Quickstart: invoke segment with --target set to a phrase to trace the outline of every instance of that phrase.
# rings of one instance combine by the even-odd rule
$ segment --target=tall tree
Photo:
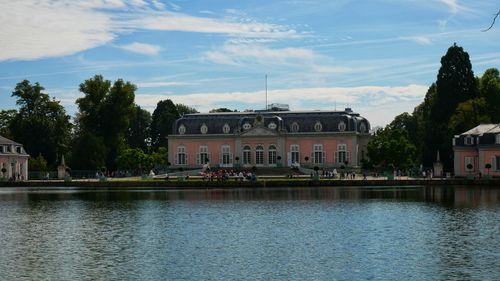
[[[441,66],[437,75],[436,88],[436,94],[430,112],[430,122],[432,122],[432,126],[428,126],[426,131],[428,146],[424,160],[426,165],[431,165],[433,156],[439,149],[445,170],[451,170],[453,166],[451,140],[453,135],[459,132],[453,130],[448,127],[449,121],[459,104],[473,98],[477,97],[477,91],[476,82],[468,54],[463,48],[454,44],[441,59]]]
[[[16,104],[20,107],[18,112],[10,123],[10,131],[14,140],[23,144],[27,151],[32,155],[40,155],[47,160],[49,165],[55,165],[59,157],[67,151],[70,138],[71,123],[69,122],[70,118],[66,113],[64,108],[58,101],[50,98],[48,94],[43,93],[44,88],[39,83],[31,84],[28,80],[24,80],[16,85],[12,96],[17,98]]]
[[[136,105],[134,109],[134,112],[130,121],[130,124],[126,132],[125,139],[126,137],[126,144],[131,148],[139,148],[144,152],[148,152],[151,144],[150,129],[151,124],[152,120],[151,114],[146,110],[142,109],[140,106]]]
[[[167,143],[166,136],[172,133],[172,129],[175,122],[180,116],[178,112],[177,108],[173,102],[169,99],[157,102],[157,106],[152,115],[151,134],[152,144],[155,149],[157,149],[160,147],[167,147]]]
[[[116,170],[116,158],[120,151],[125,149],[125,133],[129,126],[130,119],[134,111],[134,102],[136,86],[128,82],[124,82],[121,78],[114,82],[112,86],[110,80],[104,80],[101,75],[97,75],[92,78],[87,80],[80,85],[80,90],[85,96],[76,100],[77,105],[78,104],[80,111],[77,117],[78,129],[77,138],[89,138],[96,141],[92,142],[98,149],[101,145],[101,141],[105,148],[105,164],[108,169],[112,170]],[[78,157],[73,157],[73,162],[81,162],[76,166],[83,166],[81,164],[87,161]],[[78,140],[74,143],[84,145],[81,141]],[[99,162],[97,158],[89,162]],[[97,167],[87,167],[92,169]]]

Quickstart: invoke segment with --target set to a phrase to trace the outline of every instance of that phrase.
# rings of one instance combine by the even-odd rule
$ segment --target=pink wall
[[[477,151],[458,151],[456,155],[457,156],[459,160],[460,176],[465,176],[469,174],[477,172],[479,167],[477,162],[478,156],[479,155]],[[467,171],[466,168],[465,161],[465,157],[473,157],[474,159],[474,167],[472,171]]]
[[[352,162],[353,141],[352,138],[344,137],[346,138],[331,138],[333,137],[325,138],[306,138],[297,137],[293,138],[287,138],[285,150],[289,153],[291,145],[298,144],[300,148],[300,164],[306,163],[304,159],[307,155],[310,159],[313,152],[313,146],[316,144],[323,144],[323,150],[326,154],[326,165],[333,165],[335,159],[334,154],[337,150],[337,144],[347,144],[347,151],[350,152],[351,162]],[[308,162],[311,163],[312,159]]]
[[[484,160],[484,165],[482,165],[483,169],[486,163],[488,163],[492,165],[492,168],[489,170],[489,174],[495,176],[500,176],[500,170],[495,170],[495,166],[493,162],[492,161],[492,157],[496,156],[500,156],[500,149],[487,149],[483,150]],[[485,168],[483,173],[487,174],[488,172]]]

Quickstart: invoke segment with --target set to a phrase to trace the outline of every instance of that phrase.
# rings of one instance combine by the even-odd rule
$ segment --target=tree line
[[[500,79],[498,69],[494,68],[487,69],[481,77],[475,77],[468,53],[455,43],[441,59],[441,65],[435,82],[430,85],[423,101],[415,107],[412,113],[405,112],[395,117],[391,123],[375,132],[368,145],[368,159],[364,161],[367,168],[386,169],[394,168],[399,169],[408,169],[421,166],[429,168],[436,160],[438,151],[445,170],[451,172],[453,168],[452,138],[480,124],[489,123],[500,123]]]
[[[157,165],[167,165],[167,147],[166,136],[171,133],[173,121],[185,114],[198,112],[194,108],[181,104],[175,104],[169,99],[159,101],[152,115],[135,103],[135,92],[137,88],[134,84],[119,79],[113,82],[105,79],[99,74],[79,84],[79,89],[83,96],[77,99],[78,111],[72,119],[59,101],[49,96],[40,84],[25,80],[17,84],[12,94],[19,109],[0,110],[0,134],[22,144],[32,157],[29,163],[31,170],[41,170],[54,169],[60,162],[63,155],[71,168],[79,170],[104,170],[113,171],[120,169],[146,171]]]

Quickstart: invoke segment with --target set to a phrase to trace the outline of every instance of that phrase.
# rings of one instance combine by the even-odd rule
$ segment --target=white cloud
[[[0,61],[9,60],[28,60],[69,55],[109,43],[122,32],[129,32],[142,29],[207,33],[219,33],[230,37],[234,36],[250,38],[296,38],[302,35],[285,26],[255,22],[239,22],[235,20],[191,16],[182,13],[162,11],[163,4],[154,0],[148,1],[94,0],[73,2],[69,0],[56,1],[42,0],[40,1],[0,1],[0,43]],[[149,54],[157,52],[156,48],[135,45],[130,49]]]
[[[427,36],[411,36],[409,37],[401,37],[401,39],[412,41],[420,45],[430,45],[432,42],[431,38]]]
[[[139,29],[161,30],[168,31],[179,31],[205,33],[216,33],[227,34],[231,36],[237,36],[253,38],[297,38],[302,36],[294,30],[284,26],[266,23],[250,22],[235,22],[211,18],[197,17],[175,12],[164,12],[140,16],[125,23],[131,27]]]
[[[135,42],[133,43],[119,46],[119,48],[132,52],[147,55],[158,55],[161,49],[161,47],[157,45],[156,45]]]
[[[269,64],[278,63],[283,64],[292,61],[298,61],[302,62],[306,61],[311,62],[318,56],[312,50],[303,48],[294,48],[290,47],[286,48],[272,49],[260,44],[247,43],[241,44],[236,44],[228,42],[219,50],[208,51],[203,54],[204,58],[213,62],[221,64],[232,64],[230,65],[253,63],[262,63]]]
[[[163,82],[159,81],[157,82],[144,82],[136,83],[137,87],[140,88],[156,88],[161,87],[180,86],[191,85],[195,85],[198,83],[182,82]]]
[[[109,17],[104,14],[80,7],[59,2],[4,1],[0,1],[0,9],[2,13],[0,21],[0,60],[30,60],[48,57],[68,55],[111,42],[115,36],[111,29],[111,23]]]
[[[341,109],[345,106],[349,106],[362,115],[368,118],[373,125],[384,125],[390,122],[397,115],[406,111],[412,111],[415,106],[422,101],[428,89],[427,85],[409,84],[411,85],[394,87],[386,86],[338,87],[308,88],[284,89],[268,91],[268,97],[269,103],[283,103],[290,104],[292,110],[334,109],[337,104],[337,109]],[[136,94],[136,102],[142,107],[153,111],[158,101],[169,98],[176,103],[188,104],[201,112],[207,112],[211,109],[223,106],[243,110],[248,108],[259,109],[264,107],[264,91],[255,91],[253,92],[217,92],[195,93],[178,95]]]

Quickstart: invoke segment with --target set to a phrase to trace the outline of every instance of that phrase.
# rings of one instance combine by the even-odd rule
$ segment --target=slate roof
[[[469,135],[482,135],[486,133],[500,133],[500,124],[481,124],[461,134],[462,136]]]
[[[18,143],[6,138],[2,136],[0,136],[0,144],[3,145],[10,145],[14,144],[15,145],[22,145]]]
[[[257,116],[263,116],[263,125],[267,127],[273,121],[277,126],[276,130],[285,133],[292,133],[292,124],[296,123],[299,127],[298,133],[316,133],[315,124],[319,122],[322,128],[321,132],[340,132],[339,125],[342,121],[345,125],[345,132],[349,132],[368,133],[370,129],[370,124],[368,120],[357,113],[352,112],[349,108],[344,111],[268,111],[244,112],[212,113],[205,113],[187,114],[175,121],[172,135],[180,135],[179,131],[179,127],[184,126],[186,135],[202,135],[201,128],[204,123],[208,127],[206,135],[215,134],[224,134],[223,129],[224,125],[228,124],[231,131],[227,134],[232,134],[244,131],[243,126],[246,122],[253,126],[256,121]]]

